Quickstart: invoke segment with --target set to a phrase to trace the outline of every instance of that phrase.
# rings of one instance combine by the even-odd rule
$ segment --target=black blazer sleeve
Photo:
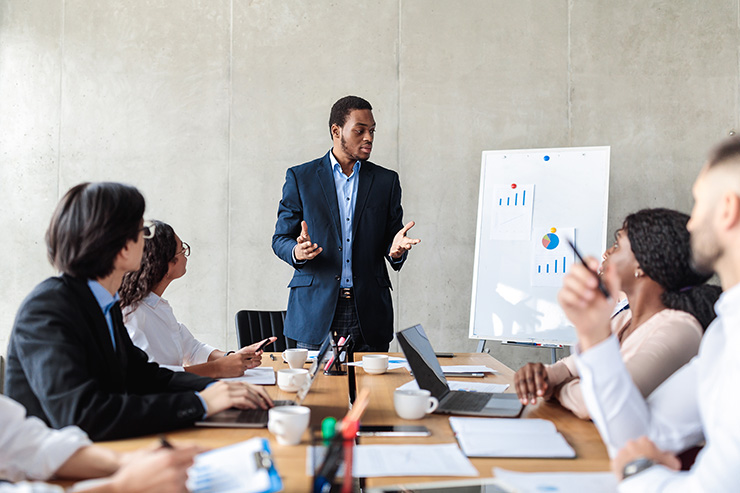
[[[146,357],[134,347],[120,322],[120,310],[113,311],[118,343],[123,346],[115,353],[103,314],[85,282],[63,276],[50,279],[39,285],[23,303],[18,313],[9,346],[6,382],[8,395],[26,406],[30,415],[38,416],[55,429],[74,424],[86,431],[93,440],[109,440],[160,432],[190,425],[204,414],[204,409],[195,391],[202,389],[213,380],[191,375],[179,375],[146,362]]]

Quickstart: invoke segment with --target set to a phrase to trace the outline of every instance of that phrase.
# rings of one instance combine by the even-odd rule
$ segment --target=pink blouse
[[[673,373],[689,361],[697,354],[703,332],[699,323],[694,316],[686,312],[672,309],[664,309],[654,315],[628,335],[621,345],[620,351],[625,365],[637,387],[645,398]],[[546,365],[549,381],[552,386],[563,384],[556,396],[561,404],[583,420],[590,417],[581,393],[578,376],[573,354],[551,365]],[[623,310],[612,319],[611,327],[612,333],[616,334],[632,317],[630,310]]]

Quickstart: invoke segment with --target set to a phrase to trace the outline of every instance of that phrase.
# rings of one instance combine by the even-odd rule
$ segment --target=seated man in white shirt
[[[197,447],[149,450],[123,456],[113,451],[93,444],[84,432],[75,425],[58,430],[49,429],[39,418],[26,417],[26,412],[22,405],[0,394],[0,493],[26,493],[63,492],[65,488],[36,482],[54,477],[69,479],[110,478],[92,483],[87,487],[79,484],[73,491],[96,492],[186,492],[187,468],[192,464],[194,455],[199,451]]]
[[[598,291],[598,277],[581,265],[575,266],[566,277],[558,299],[568,317],[575,325],[579,340],[576,362],[587,407],[613,458],[613,468],[619,479],[624,478],[619,487],[621,492],[740,492],[740,426],[736,417],[740,404],[740,396],[734,388],[740,380],[740,360],[736,353],[740,348],[740,138],[732,138],[722,143],[712,154],[696,180],[693,189],[695,203],[688,226],[691,236],[693,263],[697,269],[717,272],[724,292],[715,306],[717,318],[707,329],[697,356],[663,383],[646,400],[640,394],[623,364],[616,339],[610,335],[609,320],[615,300],[606,298]],[[676,455],[692,447],[705,444],[689,471],[680,471]],[[608,290],[615,294],[620,286],[612,271],[607,270],[604,275]],[[598,264],[595,259],[589,259],[589,267],[595,270]]]

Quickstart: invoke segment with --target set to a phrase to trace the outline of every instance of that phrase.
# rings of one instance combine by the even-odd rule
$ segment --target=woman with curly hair
[[[197,340],[184,324],[178,322],[169,303],[162,297],[169,284],[185,274],[190,247],[177,236],[171,226],[161,221],[152,221],[155,227],[154,237],[145,244],[140,271],[129,272],[124,278],[119,292],[126,327],[134,344],[147,353],[150,360],[174,371],[184,371],[213,378],[235,377],[243,375],[244,371],[260,365],[262,351],[255,352],[260,343],[227,353]]]
[[[613,268],[621,280],[621,288],[627,298],[628,305],[612,317],[612,331],[620,341],[621,353],[626,366],[640,391],[646,397],[666,379],[697,354],[703,332],[715,316],[713,305],[721,293],[720,287],[704,284],[710,276],[697,273],[690,265],[691,256],[689,234],[686,228],[689,216],[676,211],[665,209],[644,209],[626,217],[621,228],[615,233],[615,243],[605,252],[602,270]],[[556,398],[582,420],[590,417],[580,390],[578,375],[573,357],[567,357],[552,365],[528,363],[515,373],[515,385],[517,393],[523,404],[536,402],[537,396],[545,399]]]

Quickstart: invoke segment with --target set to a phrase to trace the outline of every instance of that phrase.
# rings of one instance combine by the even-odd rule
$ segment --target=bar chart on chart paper
[[[553,227],[543,231],[536,231],[532,240],[532,247],[533,251],[531,269],[531,285],[536,286],[548,286],[559,287],[562,283],[562,279],[574,261],[574,255],[566,240],[571,239],[575,240],[575,228],[559,228]]]
[[[493,224],[491,229],[490,240],[523,240],[527,241],[531,239],[532,219],[534,200],[534,184],[498,184],[494,186],[493,203]]]

